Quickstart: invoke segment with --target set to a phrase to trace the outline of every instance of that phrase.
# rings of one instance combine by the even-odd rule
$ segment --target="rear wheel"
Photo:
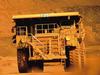
[[[73,69],[83,69],[85,64],[85,53],[84,49],[81,45],[80,43],[79,46],[75,49],[71,51],[70,52],[70,63],[73,67]]]
[[[84,49],[80,44],[79,46],[81,47],[77,48],[73,48],[73,51],[71,47],[67,46],[65,47],[66,55],[67,60],[66,58],[64,67],[65,71],[71,69],[69,68],[73,69],[71,68],[76,69],[77,68],[82,69],[84,67],[85,61],[85,56]]]
[[[64,69],[65,71],[69,68],[70,64],[70,56],[69,52],[70,54],[69,50],[70,52],[70,47],[66,46],[65,45],[65,50],[66,54],[65,52],[67,60],[66,58],[65,60]]]
[[[28,72],[28,48],[20,48],[22,49],[17,49],[17,59],[18,65],[18,69],[20,73],[24,73]]]

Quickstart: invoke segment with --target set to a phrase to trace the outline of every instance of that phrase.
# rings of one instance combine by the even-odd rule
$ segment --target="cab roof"
[[[21,15],[15,15],[11,18],[16,19],[23,19],[32,18],[36,18],[49,17],[55,17],[68,16],[80,16],[79,12],[65,12],[61,13],[50,13],[38,14],[33,14]]]

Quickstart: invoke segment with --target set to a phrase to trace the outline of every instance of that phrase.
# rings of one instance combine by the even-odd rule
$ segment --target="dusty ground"
[[[64,72],[63,67],[63,65],[55,64],[57,65],[52,65],[46,66],[45,64],[44,71],[43,72],[39,72],[32,70],[32,72],[31,73],[21,74],[18,73],[17,64],[16,57],[14,56],[15,57],[9,56],[5,56],[7,57],[0,56],[0,75],[34,75],[32,74],[37,75],[41,75],[39,74],[44,75],[52,75],[50,74],[57,75],[100,75],[100,46],[91,46],[87,48],[87,49],[86,64],[85,69],[79,72],[78,70],[76,71],[74,71]],[[91,48],[91,52],[90,50]]]

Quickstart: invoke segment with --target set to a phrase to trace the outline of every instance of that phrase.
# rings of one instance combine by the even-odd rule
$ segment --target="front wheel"
[[[28,51],[27,53],[28,49],[26,48],[20,48],[22,49],[17,49],[17,59],[18,65],[18,69],[20,73],[24,73],[28,72]]]

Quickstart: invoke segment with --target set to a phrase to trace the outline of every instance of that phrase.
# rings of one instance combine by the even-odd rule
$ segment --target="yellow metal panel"
[[[58,36],[60,34],[56,33],[49,33],[45,34],[35,34],[36,37],[43,37],[52,36],[50,37],[54,36]]]
[[[50,55],[52,54],[48,55],[44,58],[34,57],[30,57],[29,60],[39,60],[44,59],[42,60],[47,60],[60,59],[67,59],[67,57],[66,56],[54,55]]]
[[[30,18],[35,18],[48,17],[53,17],[66,16],[80,16],[79,12],[65,12],[61,13],[49,13],[37,14],[33,14],[21,15],[17,15],[13,16],[13,19],[17,19]]]

